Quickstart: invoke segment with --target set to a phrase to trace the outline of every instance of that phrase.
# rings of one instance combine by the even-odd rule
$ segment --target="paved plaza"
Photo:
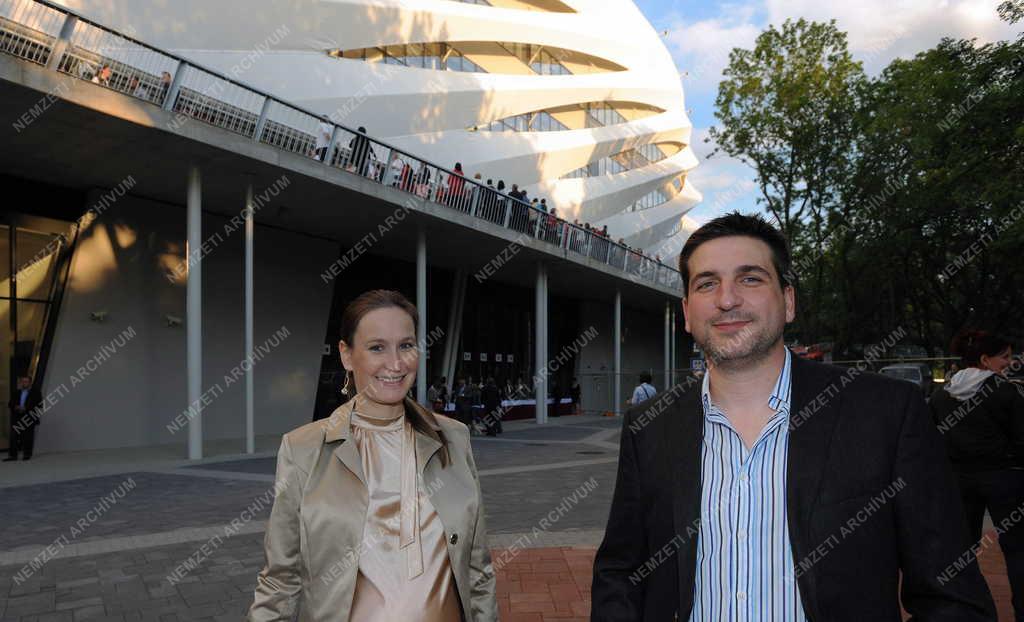
[[[240,621],[251,601],[256,575],[263,564],[262,533],[272,503],[274,453],[265,449],[274,439],[263,439],[255,457],[223,456],[192,465],[172,456],[133,467],[130,461],[106,451],[105,465],[100,454],[77,457],[40,455],[28,463],[5,463],[0,470],[0,506],[6,527],[0,531],[0,622],[38,622],[91,620],[132,621]],[[531,422],[509,422],[501,438],[473,438],[473,448],[482,484],[493,558],[498,574],[498,598],[502,621],[586,620],[589,615],[589,588],[594,552],[601,539],[614,486],[620,419],[591,416],[552,418],[549,426],[539,427]],[[1010,620],[1008,587],[1001,554],[993,547],[982,554],[983,568],[1002,609],[1000,620]],[[543,529],[540,520],[561,504],[570,509]]]

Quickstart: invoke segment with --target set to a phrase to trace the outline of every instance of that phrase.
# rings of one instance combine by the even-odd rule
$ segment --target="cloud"
[[[1015,29],[999,19],[997,12],[998,0],[861,0],[857,2],[822,2],[818,0],[766,0],[767,17],[770,23],[779,25],[786,19],[803,17],[810,20],[823,21],[835,19],[838,27],[849,34],[849,47],[855,58],[864,62],[868,74],[875,74],[897,57],[908,58],[937,44],[943,37],[977,39],[980,44],[1015,37]]]
[[[820,0],[764,0],[764,2],[724,3],[716,15],[698,20],[688,20],[685,15],[674,14],[663,20],[670,25],[666,42],[684,78],[684,87],[692,93],[714,93],[733,47],[752,48],[758,34],[770,24],[779,27],[788,18],[825,22],[835,19],[839,28],[847,32],[850,51],[870,75],[875,75],[896,58],[909,58],[936,45],[943,37],[975,39],[982,43],[1015,38],[1018,30],[1000,20],[996,9],[1000,0],[862,0],[858,2],[824,2]]]
[[[751,47],[762,27],[754,23],[755,8],[752,4],[727,4],[722,7],[721,16],[691,22],[678,15],[670,19],[670,27],[666,42],[684,76],[684,85],[688,88],[705,88],[709,86],[714,90],[721,79],[721,72],[728,63],[729,52],[735,47]]]
[[[704,143],[709,128],[694,128],[692,145],[700,161],[699,165],[688,174],[687,178],[704,196],[704,200],[687,214],[701,224],[719,215],[736,210],[746,213],[760,211],[756,203],[758,193],[753,169],[736,159],[720,153],[708,160],[707,156],[715,147],[714,142]]]
[[[765,0],[722,4],[715,15],[693,20],[677,13],[658,21],[670,25],[666,42],[681,72],[685,72],[684,84],[689,106],[697,108],[690,118],[712,124],[713,99],[730,51],[735,47],[752,48],[758,34],[770,24],[778,27],[788,18],[826,22],[835,18],[838,27],[848,33],[849,48],[855,59],[862,61],[869,75],[875,75],[896,58],[909,58],[936,45],[943,37],[975,39],[980,43],[1016,38],[1018,28],[1000,21],[996,9],[1000,0],[862,0],[858,2],[824,2],[820,0]],[[760,211],[756,201],[758,194],[753,169],[721,153],[709,160],[707,156],[715,145],[703,143],[708,130],[695,128],[692,145],[701,164],[687,176],[692,184],[704,194],[704,200],[687,214],[701,223],[733,209],[745,212]]]

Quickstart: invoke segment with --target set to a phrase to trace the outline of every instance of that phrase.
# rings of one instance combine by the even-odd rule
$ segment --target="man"
[[[316,159],[321,161],[325,161],[326,157],[331,141],[333,134],[333,126],[326,115],[320,119],[315,137],[315,142],[314,151]]]
[[[626,402],[631,405],[637,405],[648,400],[656,394],[656,390],[652,383],[653,379],[652,375],[647,372],[642,372],[639,377],[640,384],[636,386],[631,398]]]
[[[913,385],[875,375],[803,360],[790,354],[782,341],[784,326],[796,316],[788,246],[780,233],[759,217],[733,213],[707,223],[688,239],[680,256],[685,326],[711,362],[703,381],[688,380],[628,411],[623,425],[617,481],[605,536],[594,563],[591,621],[684,620],[718,622],[827,622],[901,621],[900,603],[917,621],[995,622],[994,606],[971,550],[956,484],[925,403]]]
[[[486,382],[481,391],[481,400],[483,405],[484,419],[483,421],[486,435],[493,436],[502,433],[501,418],[503,414],[501,402],[502,398],[501,392],[493,377],[488,377]]]
[[[349,142],[349,164],[353,167],[356,174],[368,176],[368,165],[372,152],[370,141],[366,134],[366,128],[361,126],[357,128],[357,132]]]
[[[23,460],[30,460],[33,452],[35,429],[39,422],[39,416],[35,411],[42,401],[41,391],[32,386],[31,378],[27,376],[21,376],[18,380],[17,389],[9,402],[10,416],[9,456],[3,461],[17,461],[19,448],[23,455]]]
[[[457,380],[456,386],[453,390],[453,399],[455,407],[455,418],[469,427],[472,427],[472,396],[470,386],[467,386],[465,379],[460,377]]]
[[[439,410],[440,398],[440,379],[436,379],[433,383],[429,385],[427,392],[427,400],[434,412],[444,412]]]

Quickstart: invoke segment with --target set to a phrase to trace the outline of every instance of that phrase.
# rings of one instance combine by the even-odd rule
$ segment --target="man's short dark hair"
[[[684,297],[688,291],[689,279],[688,260],[701,244],[718,238],[734,236],[743,236],[761,240],[769,246],[772,256],[772,261],[782,288],[793,285],[791,274],[791,258],[788,244],[783,234],[758,214],[742,214],[738,212],[733,212],[714,219],[699,228],[687,239],[679,256],[679,270],[682,276]]]

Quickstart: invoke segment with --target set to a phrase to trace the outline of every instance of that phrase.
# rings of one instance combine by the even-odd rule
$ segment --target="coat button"
[[[453,533],[450,538],[450,543],[454,545],[457,544],[458,540],[458,535]]]

